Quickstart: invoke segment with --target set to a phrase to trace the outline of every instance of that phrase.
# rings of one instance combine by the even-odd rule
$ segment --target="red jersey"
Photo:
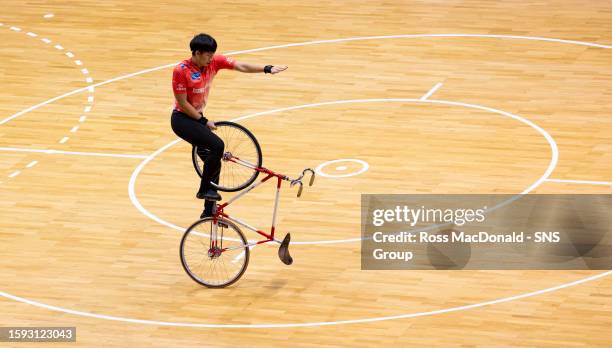
[[[215,54],[207,66],[200,68],[189,59],[184,60],[175,67],[173,71],[172,85],[174,93],[181,94],[187,94],[187,100],[198,112],[202,112],[206,105],[207,100],[212,82],[217,72],[222,69],[233,69],[235,61],[220,54]],[[177,101],[174,108],[179,111],[183,111]]]

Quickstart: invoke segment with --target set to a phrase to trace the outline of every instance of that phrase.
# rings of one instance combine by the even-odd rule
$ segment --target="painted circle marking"
[[[534,129],[544,137],[549,144],[551,151],[551,159],[545,172],[533,183],[519,194],[527,194],[533,190],[547,179],[557,165],[559,155],[557,146],[553,138],[543,129],[526,118],[500,110],[480,105],[449,101],[429,99],[425,100],[409,98],[388,98],[386,99],[367,99],[343,100],[301,105],[271,110],[242,116],[231,120],[235,122],[285,111],[302,109],[321,106],[354,103],[393,102],[431,104],[438,104],[464,107],[477,109],[490,112],[514,119],[529,126]],[[151,161],[172,146],[182,141],[179,137],[173,141],[163,146],[148,156],[136,167],[131,176],[128,186],[128,191],[129,197],[132,203],[141,213],[160,224],[174,229],[183,233],[187,228],[178,226],[161,218],[147,210],[139,201],[135,192],[135,184],[138,176],[145,166]],[[292,241],[292,245],[324,244],[360,242],[362,238],[352,238],[348,239],[323,240],[319,241]]]
[[[209,324],[166,322],[136,319],[97,314],[73,310],[49,305],[19,297],[0,291],[0,296],[20,302],[47,309],[71,314],[102,319],[153,325],[216,328],[267,328],[290,327],[304,327],[374,322],[378,321],[419,317],[471,309],[530,297],[559,290],[598,279],[610,275],[612,271],[607,271],[600,274],[580,279],[575,281],[536,291],[505,298],[468,305],[427,312],[422,312],[385,317],[378,317],[343,321],[282,324]],[[231,54],[248,53],[280,48],[338,42],[374,39],[432,37],[474,37],[520,39],[573,44],[608,49],[612,46],[572,40],[567,40],[537,37],[506,35],[474,34],[410,34],[406,35],[375,36],[313,41],[301,43],[281,45],[227,53]],[[32,106],[3,120],[0,124],[58,100],[87,90],[87,88],[80,88]],[[144,70],[138,72],[124,75],[98,83],[88,88],[96,87],[142,74],[174,66],[174,63]],[[154,153],[163,151],[181,140],[177,139],[166,145]],[[145,162],[141,162],[136,169],[144,167]],[[132,183],[133,173],[130,179],[130,186]],[[548,175],[553,171],[547,171]]]
[[[376,36],[370,36],[336,39],[320,40],[280,45],[237,51],[226,52],[225,55],[233,55],[258,52],[291,47],[296,47],[323,44],[358,41],[408,38],[484,38],[522,40],[538,41],[567,44],[608,49],[612,49],[612,45],[599,44],[582,41],[529,36],[490,34],[469,34],[448,33],[444,34],[407,34]],[[56,101],[84,91],[89,87],[83,87],[52,98],[23,110],[0,121],[1,124]],[[93,84],[90,88],[101,86],[158,70],[174,67],[178,62],[172,63],[138,71]]]
[[[353,159],[338,159],[336,160],[328,161],[321,164],[315,168],[315,172],[319,175],[324,177],[333,178],[341,178],[355,176],[363,173],[369,169],[369,164],[363,160]],[[353,173],[337,174],[329,174],[324,172],[323,170],[326,166],[337,163],[341,163],[344,162],[352,162],[360,164],[361,168],[357,171]],[[347,169],[347,166],[339,166],[334,169],[339,171],[343,171]]]
[[[87,99],[87,106],[85,106],[84,112],[88,112],[92,109],[92,105],[94,100],[94,91],[93,87],[89,86],[88,92],[90,93]],[[26,37],[35,38],[39,37],[39,34],[29,31],[25,32]],[[64,136],[57,142],[60,144],[64,144],[69,140],[69,136]],[[14,178],[22,172],[18,170],[7,176],[10,178]],[[22,32],[22,29],[17,27],[11,26],[10,29],[18,33]],[[60,51],[64,51],[64,47],[59,44],[55,44],[54,48]],[[72,59],[75,54],[69,51],[64,53],[64,55]],[[47,38],[42,38],[39,40],[49,45],[52,41]],[[85,67],[79,71],[86,76],[90,73]],[[79,126],[73,126],[70,132],[74,133],[78,130]],[[88,84],[94,83],[89,76],[86,80]],[[0,125],[10,120],[10,118],[0,121]],[[33,166],[28,166],[25,168],[30,168]],[[80,116],[83,118],[86,116]],[[37,161],[34,162],[38,163]]]

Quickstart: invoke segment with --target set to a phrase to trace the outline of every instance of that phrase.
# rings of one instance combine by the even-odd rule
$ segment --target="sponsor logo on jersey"
[[[192,80],[196,80],[200,78],[201,77],[201,73],[199,72],[192,72],[191,77]]]

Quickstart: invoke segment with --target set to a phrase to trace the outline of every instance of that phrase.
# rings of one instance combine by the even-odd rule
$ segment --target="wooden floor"
[[[289,174],[335,159],[360,159],[370,164],[366,173],[339,179],[321,177],[298,201],[291,190],[283,191],[278,229],[291,232],[295,242],[359,239],[360,193],[516,193],[539,181],[536,193],[612,193],[612,3],[608,1],[322,1],[161,2],[151,1],[1,1],[0,113],[0,326],[77,326],[78,347],[351,346],[612,347],[612,279],[605,277],[528,297],[464,310],[430,313],[534,292],[598,275],[605,271],[361,271],[359,242],[293,245],[294,266],[281,265],[272,247],[255,247],[246,275],[233,287],[214,291],[197,286],[182,270],[177,252],[181,233],[142,214],[132,203],[128,191],[131,177],[144,158],[176,139],[169,126],[171,64],[188,57],[188,40],[201,30],[215,36],[223,53],[323,40],[416,34],[442,34],[315,43],[234,54],[235,59],[256,63],[289,65],[289,70],[276,76],[220,71],[206,109],[209,119],[228,119],[291,106],[360,99],[378,100],[305,107],[253,117],[241,122],[255,133],[262,145],[265,166]],[[156,155],[135,177],[135,196],[147,211],[169,224],[185,228],[199,216],[201,202],[194,198],[197,181],[190,162],[189,145],[181,142]],[[271,187],[248,196],[230,211],[260,227],[269,224],[272,201]],[[536,129],[487,107],[532,121],[553,137],[560,157],[549,179],[599,181],[605,184],[542,181],[553,154],[550,143]],[[270,328],[208,327],[204,324],[284,324]],[[403,315],[415,317],[334,325],[326,323]],[[424,102],[420,98],[481,106]],[[323,169],[332,174],[342,174],[332,165]],[[541,41],[533,37],[578,41]],[[282,325],[316,323],[303,328]],[[126,75],[152,68],[159,68],[132,76]],[[34,152],[52,149],[69,153]],[[442,86],[425,98],[437,83]]]

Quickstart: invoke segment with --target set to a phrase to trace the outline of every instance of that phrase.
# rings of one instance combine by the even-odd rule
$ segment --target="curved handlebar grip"
[[[312,171],[311,176],[309,183],[309,186],[312,186],[314,183],[315,177],[315,173],[313,172]]]
[[[301,180],[299,179],[294,179],[296,180],[291,180],[290,187],[292,187],[296,185],[299,185],[298,194],[297,192],[297,197],[300,197],[302,193],[303,188],[303,184]]]
[[[309,186],[311,186],[314,184],[315,172],[314,170],[310,168],[305,168],[307,169],[304,169],[300,178],[304,177],[307,174],[305,173],[310,173],[311,175],[309,183]]]
[[[307,169],[304,169],[301,175],[296,179],[291,180],[291,182],[290,186],[292,187],[298,184],[300,186],[298,190],[297,197],[301,197],[302,192],[303,190],[303,186],[302,179],[307,174],[305,173],[310,173],[311,175],[309,183],[309,186],[312,186],[314,182],[315,174],[314,170],[310,168],[305,168]],[[288,177],[285,179],[290,180]]]
[[[297,195],[297,197],[301,197],[302,192],[303,190],[303,186],[302,182],[299,182],[299,187]]]

